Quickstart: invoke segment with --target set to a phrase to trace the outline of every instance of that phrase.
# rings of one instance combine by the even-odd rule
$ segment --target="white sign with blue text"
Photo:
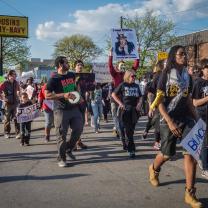
[[[198,121],[192,129],[188,134],[182,141],[181,144],[196,160],[200,160],[201,159],[202,149],[203,140],[204,140],[206,132],[206,123],[201,119],[198,120]]]

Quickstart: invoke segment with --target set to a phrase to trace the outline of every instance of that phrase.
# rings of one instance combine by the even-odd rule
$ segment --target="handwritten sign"
[[[17,108],[17,121],[18,123],[22,123],[26,122],[31,121],[36,118],[39,117],[40,113],[39,108],[39,104],[36,103],[36,104],[31,105],[27,107],[21,108]]]
[[[94,63],[93,66],[93,72],[95,75],[95,81],[98,83],[108,83],[112,82],[112,78],[110,74],[108,69],[108,65],[105,63]]]
[[[196,160],[200,160],[201,158],[203,143],[204,137],[205,139],[206,130],[206,126],[205,122],[201,119],[198,120],[198,121],[192,129],[188,134],[182,141],[181,144]]]
[[[168,58],[168,53],[166,52],[158,52],[158,62],[160,60],[164,60]]]

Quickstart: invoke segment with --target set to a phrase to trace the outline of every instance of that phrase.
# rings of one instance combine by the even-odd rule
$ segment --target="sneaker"
[[[17,134],[15,138],[18,139],[22,138],[21,137],[21,134]]]
[[[161,146],[160,142],[155,142],[153,148],[156,150],[160,150]]]
[[[85,145],[81,140],[77,142],[77,146],[82,149],[87,149],[88,147],[89,146]]]
[[[142,140],[145,140],[147,138],[147,134],[149,133],[145,132],[142,134]]]
[[[69,151],[66,151],[66,153],[70,159],[71,158],[72,160],[76,160],[76,158],[74,154],[73,154],[71,150],[67,150]]]
[[[202,170],[201,176],[207,179],[208,179],[208,170]]]
[[[20,143],[20,146],[24,146],[24,143]]]
[[[58,166],[61,167],[67,167],[67,165],[66,161],[61,160],[61,161],[58,162]]]
[[[154,170],[153,165],[152,163],[149,167],[149,180],[152,185],[156,187],[159,186],[159,172]]]
[[[10,137],[10,135],[9,134],[5,134],[4,137],[5,139],[9,139]]]
[[[129,158],[134,159],[135,157],[136,156],[134,151],[130,151],[132,152],[129,152]]]
[[[196,208],[202,208],[203,206],[203,205],[197,198],[195,194],[196,192],[196,188],[192,188],[191,190],[188,190],[186,187],[185,192],[185,203],[189,204],[191,207]]]
[[[48,135],[46,136],[45,137],[45,141],[47,144],[50,140],[50,136]]]

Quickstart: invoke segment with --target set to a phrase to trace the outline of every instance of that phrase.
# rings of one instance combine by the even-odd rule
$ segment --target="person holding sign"
[[[134,139],[133,137],[136,124],[139,117],[139,112],[141,109],[141,96],[142,96],[139,85],[138,86],[135,82],[136,75],[134,70],[127,70],[125,73],[124,78],[124,82],[123,82],[116,88],[112,94],[113,99],[118,103],[120,111],[119,115],[118,115],[121,122],[124,127],[126,136],[127,136],[127,144],[124,138],[122,139],[123,147],[124,150],[128,149],[129,157],[134,159],[135,155],[135,148]]]
[[[66,158],[66,153],[70,158],[75,159],[75,158],[71,151],[73,150],[77,142],[80,137],[83,130],[83,119],[80,110],[79,106],[80,96],[76,89],[75,73],[71,72],[68,72],[69,66],[67,59],[63,56],[58,56],[55,61],[55,65],[57,69],[57,74],[50,78],[48,82],[46,87],[45,94],[46,99],[50,100],[54,100],[54,119],[57,139],[58,157],[59,162],[58,163],[58,167],[67,167]],[[66,140],[68,130],[69,126],[71,129],[71,136],[69,141]]]
[[[113,66],[113,54],[112,47],[109,53],[108,65],[110,74],[111,74],[113,81],[113,87],[115,88],[119,86],[119,84],[123,82],[123,78],[125,73],[126,68],[125,63],[124,61],[120,61],[116,67]],[[116,102],[112,99],[111,105],[111,109],[112,115],[116,129],[116,131],[121,140],[125,138],[124,132],[121,125],[119,125],[119,121],[117,115],[118,106]],[[134,66],[133,64],[132,68],[135,72],[138,69],[139,65],[139,59],[136,59],[134,62]]]
[[[21,143],[20,141],[21,146],[25,146],[23,145],[29,146],[30,137],[31,129],[31,121],[26,121],[28,122],[21,122],[20,125]],[[21,102],[18,107],[19,108],[24,108],[32,105],[32,101],[30,100],[29,99],[28,94],[25,92],[24,91],[21,95]]]
[[[194,126],[197,118],[192,102],[190,95],[190,76],[189,76],[186,68],[187,64],[187,58],[185,50],[183,46],[178,45],[171,48],[169,54],[166,67],[163,71],[160,77],[157,89],[160,93],[162,98],[158,104],[160,113],[162,117],[160,125],[161,147],[161,151],[156,157],[153,163],[149,167],[149,179],[150,183],[154,186],[159,186],[159,175],[162,165],[172,157],[176,152],[176,147],[177,139],[183,139],[191,130]],[[184,151],[184,168],[186,180],[185,197],[185,203],[189,204],[190,206],[195,208],[199,208],[203,207],[202,203],[197,199],[195,194],[196,192],[195,184],[196,170],[196,160],[189,153]]]
[[[200,61],[201,69],[201,77],[196,80],[193,87],[192,96],[193,100],[193,104],[196,108],[198,115],[203,119],[205,123],[207,122],[207,118],[208,96],[208,59],[204,59]],[[208,170],[202,170],[202,176],[208,179]],[[206,137],[204,140],[205,141]]]

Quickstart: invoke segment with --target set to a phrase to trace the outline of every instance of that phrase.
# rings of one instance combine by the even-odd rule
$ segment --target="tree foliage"
[[[145,15],[143,17],[139,17],[137,14],[133,19],[128,18],[124,18],[123,23],[124,27],[128,28],[132,28],[135,29],[137,37],[138,45],[140,49],[140,69],[146,71],[147,67],[146,66],[151,64],[156,58],[156,56],[159,51],[163,51],[167,50],[170,46],[172,46],[176,39],[175,35],[173,34],[174,24],[171,20],[169,20],[162,18],[158,16],[155,16],[153,11],[146,11]]]
[[[90,37],[84,35],[78,34],[77,35],[73,35],[69,37],[66,37],[57,41],[55,44],[55,51],[53,56],[55,57],[59,55],[63,55],[67,57],[67,59],[71,62],[73,62],[77,60],[81,60],[84,62],[86,62],[94,59],[102,53],[101,49],[96,46]]]
[[[7,67],[18,65],[16,64],[21,64],[27,61],[30,55],[30,48],[27,44],[27,39],[21,38],[17,38],[3,37],[2,40],[2,46],[3,64],[4,68],[9,68]]]

